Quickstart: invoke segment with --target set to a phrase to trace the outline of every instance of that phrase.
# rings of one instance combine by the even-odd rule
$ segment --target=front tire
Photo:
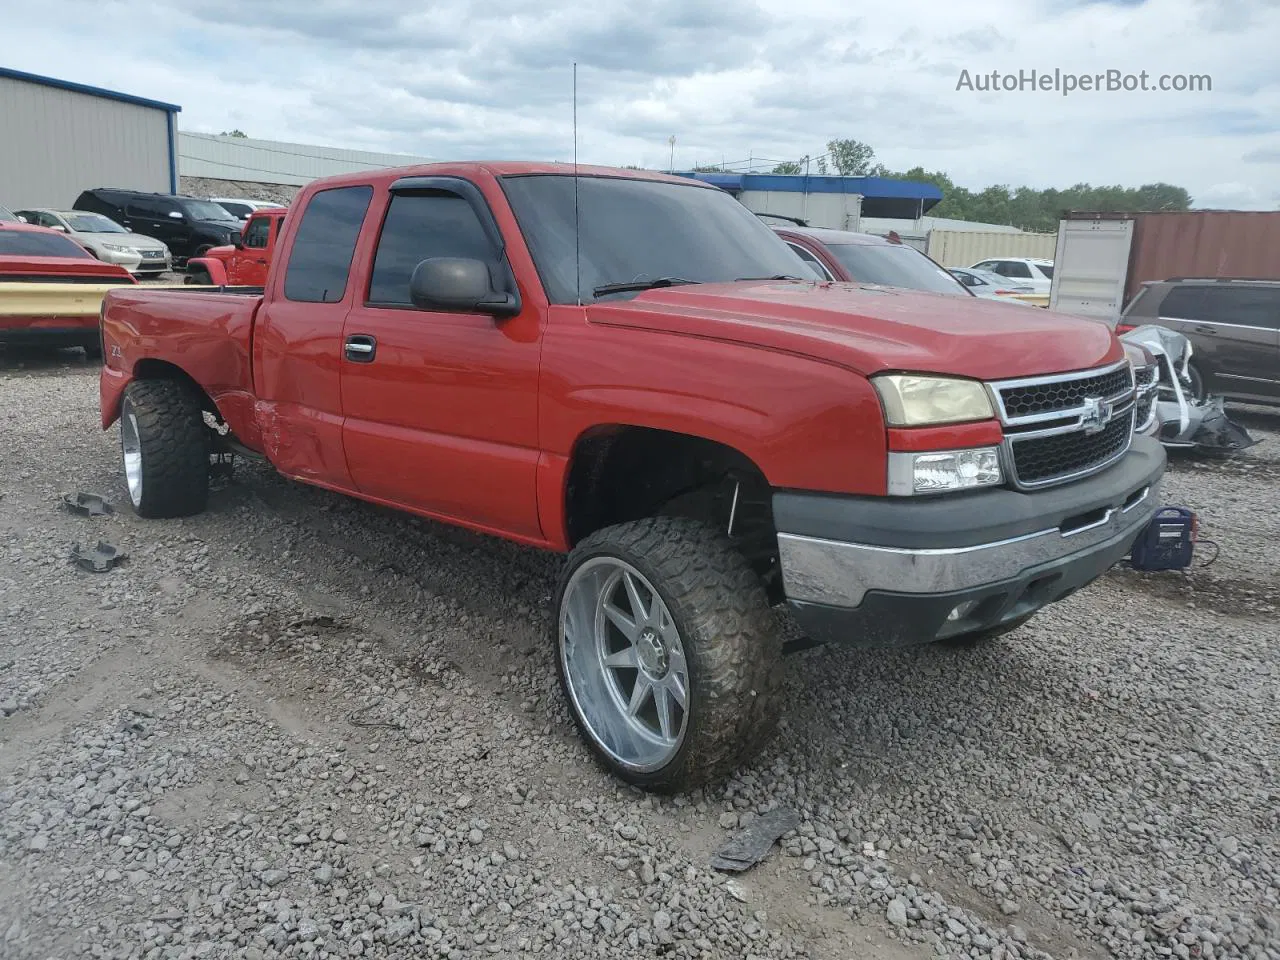
[[[1207,394],[1203,376],[1194,363],[1188,364],[1187,370],[1190,383],[1190,398],[1196,403],[1202,403],[1206,398]]]
[[[172,380],[138,380],[127,386],[121,408],[120,427],[122,458],[130,502],[138,515],[149,518],[172,518],[192,515],[203,511],[207,505],[210,444],[199,399],[185,383]]]
[[[781,640],[761,583],[741,554],[722,535],[696,520],[657,516],[604,528],[573,549],[559,582],[554,626],[559,677],[577,727],[595,756],[616,776],[641,788],[665,792],[683,791],[724,777],[755,754],[774,732],[780,711]]]

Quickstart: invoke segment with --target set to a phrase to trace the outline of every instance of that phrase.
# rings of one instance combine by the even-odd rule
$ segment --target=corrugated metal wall
[[[946,267],[968,267],[982,260],[994,257],[1020,257],[1053,259],[1055,250],[1056,234],[996,232],[979,232],[960,230],[934,230],[929,232],[928,255]]]
[[[111,186],[170,193],[170,172],[168,115],[164,110],[112,100],[7,77],[0,77],[0,202],[11,208],[40,206],[69,207],[84,188]]]
[[[433,162],[431,158],[397,154],[342,149],[248,138],[228,137],[181,131],[178,135],[179,170],[180,176],[301,186],[316,178],[360,171]]]
[[[1074,220],[1132,220],[1134,224],[1124,302],[1129,302],[1144,281],[1164,280],[1174,277],[1231,277],[1280,278],[1280,211],[1193,211],[1180,212],[1116,213],[1071,212],[1068,218]]]

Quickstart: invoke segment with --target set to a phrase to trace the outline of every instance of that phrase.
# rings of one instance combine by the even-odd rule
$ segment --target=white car
[[[69,235],[92,253],[98,260],[123,266],[131,273],[143,276],[157,276],[172,269],[172,257],[168,248],[162,241],[126,230],[123,226],[100,214],[78,210],[57,210],[44,208],[17,211],[18,215],[25,218],[26,222],[60,231]]]
[[[1035,258],[1022,258],[1008,257],[987,259],[973,265],[968,269],[975,270],[983,270],[998,274],[1021,285],[1032,285],[1035,293],[1048,294],[1051,290],[1054,264],[1052,260]]]
[[[216,203],[242,222],[247,220],[254,211],[261,209],[283,207],[284,205],[279,203],[241,198],[226,198],[210,197],[210,201]]]
[[[1032,294],[1036,292],[1034,287],[1028,283],[1015,282],[1003,276],[984,270],[961,268],[951,268],[950,273],[954,276],[976,296],[980,298],[1022,303],[1026,301],[1016,299],[1017,295]]]

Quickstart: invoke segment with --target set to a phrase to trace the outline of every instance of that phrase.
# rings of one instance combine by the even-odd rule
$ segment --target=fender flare
[[[188,259],[186,267],[189,274],[194,266],[204,269],[209,276],[213,285],[221,286],[227,284],[226,265],[218,258],[203,257]]]

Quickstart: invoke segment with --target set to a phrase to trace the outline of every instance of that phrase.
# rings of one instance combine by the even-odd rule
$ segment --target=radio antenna
[[[573,161],[575,257],[577,305],[582,307],[581,276],[579,195],[578,184],[578,145],[577,122],[577,62],[573,61]]]

